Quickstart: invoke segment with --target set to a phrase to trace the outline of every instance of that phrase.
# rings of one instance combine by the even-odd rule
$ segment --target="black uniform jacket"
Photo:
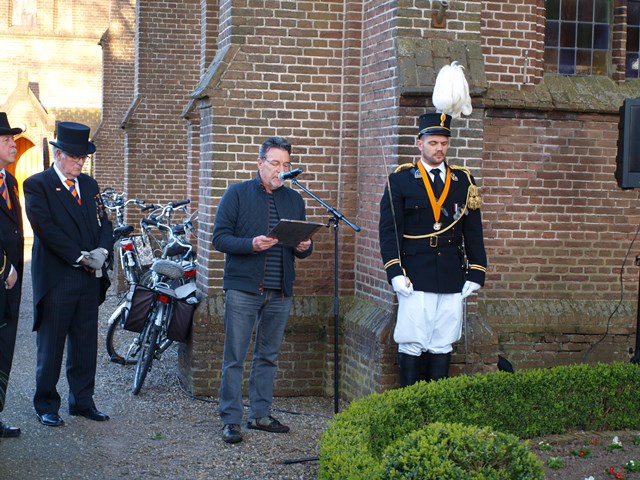
[[[483,286],[487,265],[480,210],[474,202],[469,200],[474,195],[475,182],[469,171],[461,167],[448,167],[447,175],[451,175],[450,187],[443,204],[440,218],[441,228],[433,228],[436,222],[433,210],[417,165],[405,164],[390,175],[380,205],[379,237],[381,253],[389,283],[394,276],[406,274],[413,284],[415,290],[436,293],[459,293],[467,279]]]

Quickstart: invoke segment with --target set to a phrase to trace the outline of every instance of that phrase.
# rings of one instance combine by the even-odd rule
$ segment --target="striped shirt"
[[[266,251],[266,263],[264,281],[264,288],[269,289],[282,290],[283,264],[283,246],[278,244]],[[275,227],[280,220],[272,194],[268,194],[269,204],[269,230]]]

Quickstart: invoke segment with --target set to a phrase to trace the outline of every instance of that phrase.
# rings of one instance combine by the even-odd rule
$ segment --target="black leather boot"
[[[428,353],[427,379],[428,381],[435,380],[448,377],[449,367],[450,363],[451,353],[442,354],[438,354]]]
[[[400,373],[400,386],[405,387],[413,384],[422,379],[421,372],[421,366],[422,362],[421,357],[400,353],[398,355],[398,361]]]

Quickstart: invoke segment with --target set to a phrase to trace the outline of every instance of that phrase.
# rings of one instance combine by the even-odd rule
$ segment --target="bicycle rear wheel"
[[[125,330],[123,327],[126,317],[127,309],[122,309],[121,313],[115,321],[109,325],[106,336],[106,348],[111,362],[117,363],[123,365],[131,365],[137,363],[137,358],[140,348],[140,342],[136,340],[140,337],[140,333]]]
[[[142,336],[141,348],[137,360],[134,376],[132,391],[135,396],[139,393],[146,378],[147,374],[151,367],[155,352],[159,330],[155,325],[151,319],[145,327]]]

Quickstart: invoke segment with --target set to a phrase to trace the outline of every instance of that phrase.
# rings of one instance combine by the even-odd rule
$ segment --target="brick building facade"
[[[60,0],[53,2],[45,2],[33,0],[7,0],[0,8],[0,111],[7,112],[11,125],[23,128],[24,132],[17,138],[18,150],[18,161],[12,166],[22,195],[22,181],[29,176],[42,170],[48,166],[51,152],[48,141],[54,138],[56,121],[77,121],[89,125],[94,133],[100,120],[102,87],[101,50],[98,43],[109,22],[107,0],[88,1]],[[25,237],[29,240],[32,235],[26,216],[25,221]],[[85,167],[90,170],[92,162],[86,162]]]
[[[112,0],[109,27],[102,37],[104,84],[102,122],[95,139],[98,146],[95,173],[101,183],[121,187],[131,196],[159,202],[191,197],[199,210],[199,286],[208,299],[197,311],[192,339],[181,354],[184,379],[194,394],[215,394],[218,388],[223,334],[221,281],[224,258],[210,246],[216,207],[227,185],[255,176],[258,145],[269,135],[287,136],[294,146],[293,164],[306,170],[297,180],[360,227],[359,233],[339,221],[339,362],[341,395],[348,400],[398,385],[393,339],[394,299],[382,269],[377,242],[378,207],[388,169],[416,159],[415,136],[418,115],[430,110],[434,77],[441,66],[456,59],[465,66],[475,110],[470,117],[455,120],[450,161],[471,168],[480,186],[489,263],[487,284],[468,306],[467,338],[457,346],[453,370],[472,373],[494,369],[500,351],[518,368],[545,367],[566,363],[623,360],[635,346],[637,279],[632,242],[640,219],[637,191],[618,189],[614,177],[619,108],[625,98],[639,97],[639,80],[625,80],[626,1],[612,1],[612,44],[608,75],[579,77],[552,75],[544,70],[545,1],[454,1],[441,11],[437,0],[189,0],[179,3],[162,0]],[[276,395],[332,394],[334,362],[334,230],[317,233],[314,255],[297,264],[296,298],[280,361]],[[330,216],[315,200],[304,194],[310,220],[327,222]]]

